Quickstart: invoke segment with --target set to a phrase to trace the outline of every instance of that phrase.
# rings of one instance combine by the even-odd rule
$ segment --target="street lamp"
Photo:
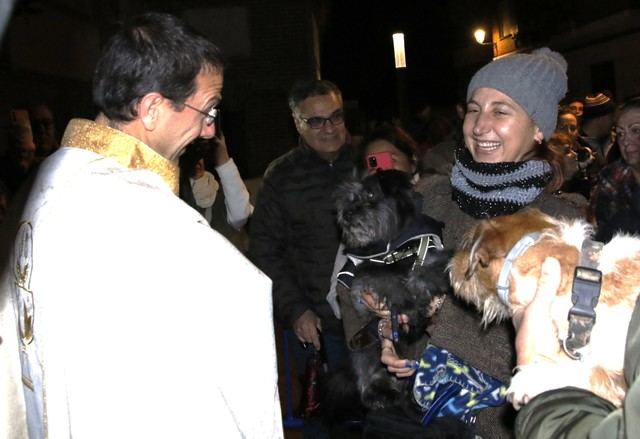
[[[404,41],[404,33],[394,33],[392,36],[394,49],[395,69],[406,68],[406,61]]]
[[[491,37],[490,36],[488,41],[486,41],[487,35],[486,31],[482,28],[477,28],[474,32],[473,34],[475,39],[478,44],[483,45],[491,45],[492,47],[493,52],[493,56],[496,56],[497,52],[497,44],[493,42]]]
[[[392,35],[394,50],[396,77],[398,108],[400,119],[404,125],[408,120],[408,101],[406,74],[407,66],[406,61],[404,39],[404,33],[398,32]]]
[[[486,32],[483,28],[479,28],[474,31],[474,37],[478,44],[486,44],[485,42]]]

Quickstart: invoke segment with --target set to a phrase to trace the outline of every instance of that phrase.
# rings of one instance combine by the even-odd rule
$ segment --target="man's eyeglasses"
[[[310,128],[315,129],[319,129],[323,127],[328,120],[331,124],[335,126],[344,124],[344,111],[337,111],[331,115],[327,118],[317,116],[308,118],[304,118],[303,116],[299,115],[300,119],[307,124]]]
[[[204,122],[207,126],[211,126],[215,121],[219,113],[219,109],[215,108],[212,108],[207,112],[200,110],[188,104],[184,103],[184,106],[193,110],[205,116],[204,121]]]

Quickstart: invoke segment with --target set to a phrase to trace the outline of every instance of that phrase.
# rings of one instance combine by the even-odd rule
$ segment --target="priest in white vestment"
[[[43,163],[15,229],[15,243],[3,257],[4,268],[0,290],[0,438],[279,438],[283,436],[278,391],[270,280],[219,234],[209,227],[205,219],[176,196],[178,180],[176,160],[193,139],[215,135],[214,121],[223,86],[223,65],[216,47],[185,29],[173,16],[147,13],[119,32],[107,45],[95,73],[94,99],[102,114],[94,121],[75,119],[68,124],[60,149]],[[178,90],[180,84],[170,84],[172,71],[176,78],[192,77],[191,87]]]

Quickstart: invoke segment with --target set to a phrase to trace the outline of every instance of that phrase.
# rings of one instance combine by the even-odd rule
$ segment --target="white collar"
[[[511,249],[507,255],[498,278],[496,288],[501,301],[506,306],[510,308],[509,296],[509,276],[514,263],[522,254],[538,240],[541,234],[540,232],[533,232],[522,237]]]

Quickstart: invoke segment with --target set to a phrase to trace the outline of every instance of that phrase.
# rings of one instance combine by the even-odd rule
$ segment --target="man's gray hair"
[[[333,82],[325,80],[317,80],[300,80],[295,82],[290,91],[288,101],[289,106],[292,112],[295,110],[302,101],[310,97],[317,96],[322,96],[334,94],[342,101],[342,95],[340,90]]]

